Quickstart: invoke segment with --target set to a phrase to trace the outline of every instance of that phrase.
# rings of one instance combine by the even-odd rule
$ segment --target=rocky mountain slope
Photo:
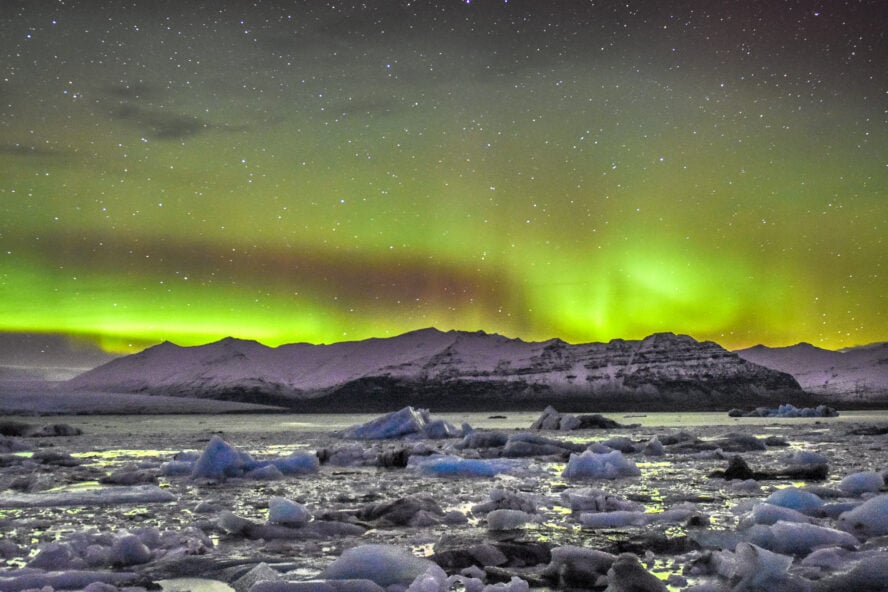
[[[534,408],[551,403],[562,409],[666,409],[687,408],[718,409],[790,401],[808,405],[813,403],[791,376],[753,364],[711,342],[698,342],[688,336],[660,333],[641,340],[572,345],[559,340],[531,343],[492,334],[425,329],[390,338],[321,345],[293,344],[270,348],[256,342],[228,338],[205,346],[183,347],[166,342],[135,355],[119,358],[74,378],[67,386],[82,390],[202,397],[281,405],[304,411],[378,411],[409,404],[441,409],[475,409]]]
[[[805,391],[816,394],[829,396],[832,401],[854,403],[883,400],[888,396],[888,343],[880,343],[837,351],[824,350],[807,343],[801,343],[790,347],[771,348],[761,345],[735,352],[743,359],[762,366],[793,375]]]

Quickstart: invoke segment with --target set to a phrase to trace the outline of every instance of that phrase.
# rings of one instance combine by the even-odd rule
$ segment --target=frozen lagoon
[[[374,442],[345,440],[333,433],[377,417],[332,415],[98,416],[55,417],[50,420],[81,428],[84,435],[27,440],[38,460],[26,452],[6,455],[0,477],[4,500],[28,494],[46,503],[0,509],[2,588],[27,564],[73,573],[80,564],[57,548],[93,545],[96,555],[103,546],[138,532],[149,544],[145,562],[128,564],[126,551],[114,569],[95,559],[98,570],[111,574],[132,573],[153,581],[199,576],[232,584],[261,562],[289,580],[312,580],[351,547],[381,543],[412,551],[417,556],[449,557],[444,570],[451,576],[465,567],[467,548],[487,551],[485,575],[489,584],[522,576],[534,587],[578,587],[568,574],[588,557],[554,568],[551,563],[575,556],[573,549],[636,553],[647,570],[674,589],[795,589],[797,585],[827,585],[831,578],[887,550],[882,534],[846,537],[810,527],[837,529],[840,510],[850,511],[877,491],[840,488],[843,479],[858,472],[884,472],[885,433],[860,434],[860,426],[886,427],[888,415],[857,412],[826,419],[729,418],[726,414],[610,414],[611,419],[637,427],[535,434],[583,447],[605,442],[636,447],[624,456],[638,467],[641,476],[571,481],[563,476],[567,454],[533,455],[514,460],[518,468],[486,476],[441,478],[410,468],[383,468],[356,459],[373,459],[407,449],[412,460],[432,453],[481,460],[496,453],[484,448],[457,448],[458,439]],[[222,482],[162,474],[161,467],[182,451],[199,454],[215,434],[256,459],[285,457],[296,451],[343,451],[341,464],[323,463],[316,473],[273,479],[230,478]],[[733,453],[713,445],[731,432],[756,437],[764,449],[739,452],[756,471],[780,470],[795,453],[819,453],[829,464],[827,480],[809,483],[797,480],[727,481],[710,475],[726,468]],[[766,525],[761,503],[778,489],[809,486],[835,515],[777,513],[782,519]],[[508,413],[501,419],[487,414],[432,414],[436,418],[510,436],[526,432],[539,413]],[[281,497],[303,505],[314,517],[311,529],[293,532],[268,527],[270,501]],[[104,504],[88,501],[88,491],[155,486],[169,498]],[[376,517],[370,509],[403,500],[429,499],[438,507],[421,509],[403,521]],[[663,441],[683,431],[704,443],[696,447],[666,445],[657,457],[640,452],[654,436]],[[825,550],[782,548],[776,559],[764,547],[777,536],[808,540]],[[775,588],[774,580],[754,580],[751,572],[782,574],[789,578]],[[230,515],[255,525],[237,531]],[[590,589],[605,589],[600,579],[582,579]],[[852,479],[851,486],[871,483],[871,476]],[[489,521],[515,528],[489,529]],[[57,503],[67,492],[74,505]],[[49,423],[44,419],[26,418],[29,423]]]

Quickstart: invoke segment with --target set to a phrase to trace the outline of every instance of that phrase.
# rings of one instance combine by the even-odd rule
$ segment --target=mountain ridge
[[[762,345],[735,351],[739,356],[748,361],[771,369],[793,375],[803,389],[814,394],[828,396],[847,402],[863,403],[883,399],[888,395],[888,342],[882,342],[838,350],[828,350],[803,342],[792,346],[780,347],[770,347]]]
[[[692,407],[717,408],[773,403],[775,397],[809,404],[809,400],[792,376],[748,362],[711,341],[699,342],[686,335],[655,333],[641,340],[615,339],[605,343],[569,344],[557,338],[535,343],[483,332],[442,331],[430,327],[391,337],[318,345],[298,343],[270,347],[251,340],[227,338],[202,346],[182,347],[166,343],[109,362],[67,382],[72,389],[210,398],[282,405],[295,410],[323,410],[339,408],[375,410],[405,404],[433,406],[437,408],[531,407],[552,403],[568,406]]]

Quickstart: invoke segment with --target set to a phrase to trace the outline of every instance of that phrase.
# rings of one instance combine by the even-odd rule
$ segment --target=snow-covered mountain
[[[532,343],[493,334],[425,329],[390,338],[338,343],[329,345],[293,344],[270,348],[256,342],[228,338],[204,346],[182,347],[167,342],[127,357],[119,358],[72,379],[67,386],[82,390],[202,397],[282,405],[301,410],[340,410],[347,411],[391,409],[407,403],[439,409],[535,408],[551,402],[563,409],[596,407],[603,410],[621,408],[726,408],[789,401],[812,404],[791,376],[749,362],[715,344],[669,333],[654,334],[642,340],[572,345],[556,339]]]
[[[879,343],[836,351],[825,350],[807,343],[801,343],[790,347],[771,348],[761,345],[735,352],[743,359],[762,366],[793,375],[805,391],[816,394],[829,395],[833,401],[860,402],[883,400],[888,396],[888,343]]]

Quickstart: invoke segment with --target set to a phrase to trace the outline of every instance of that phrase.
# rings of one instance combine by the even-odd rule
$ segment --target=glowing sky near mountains
[[[0,20],[0,332],[56,333],[94,339],[108,349],[123,351],[163,340],[192,345],[231,335],[276,344],[295,341],[326,342],[390,335],[427,326],[494,332],[534,340],[598,341],[670,330],[734,347],[807,341],[828,348],[886,339],[886,224],[888,217],[888,47],[884,2],[561,1],[184,2],[135,0],[128,2],[6,2]]]

